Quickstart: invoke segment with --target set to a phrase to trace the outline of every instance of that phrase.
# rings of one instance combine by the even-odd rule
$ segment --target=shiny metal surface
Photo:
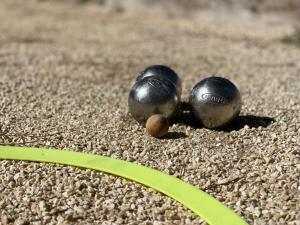
[[[161,76],[169,80],[176,86],[177,92],[179,95],[180,98],[182,86],[181,81],[181,80],[177,74],[170,68],[166,66],[162,65],[153,65],[148,67],[143,71],[141,73],[137,78],[136,81],[137,82],[147,77],[157,76]]]
[[[179,96],[176,89],[175,85],[169,80],[159,76],[149,76],[151,77],[146,77],[137,81],[132,88],[129,95],[128,102],[129,112],[137,121],[141,122],[145,122],[151,115],[156,114],[161,114],[167,118],[170,118],[174,116],[179,112],[180,102]]]
[[[215,128],[223,126],[227,124],[236,117],[239,113],[241,109],[241,97],[239,91],[235,85],[230,81],[224,78],[220,77],[210,77],[204,79],[195,85],[192,91],[190,96],[189,103],[191,106],[193,116],[199,121],[201,121],[204,126],[208,128]]]

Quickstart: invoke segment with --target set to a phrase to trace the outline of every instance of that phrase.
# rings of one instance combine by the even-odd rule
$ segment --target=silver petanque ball
[[[152,115],[157,114],[161,114],[167,118],[171,118],[177,115],[179,111],[180,104],[180,100],[175,86],[170,80],[160,77],[151,76],[140,80],[135,83],[130,92],[128,100],[129,113],[139,122],[144,122]]]
[[[174,70],[166,66],[162,65],[153,65],[148,67],[143,71],[140,74],[137,78],[136,81],[137,82],[147,77],[160,76],[169,80],[176,86],[177,92],[179,95],[180,98],[182,86],[181,81],[181,80]]]
[[[193,116],[199,121],[207,128],[216,128],[224,126],[237,117],[241,109],[241,97],[238,89],[232,82],[227,79],[220,77],[210,77],[204,79],[195,85],[191,93],[189,101],[191,108]]]

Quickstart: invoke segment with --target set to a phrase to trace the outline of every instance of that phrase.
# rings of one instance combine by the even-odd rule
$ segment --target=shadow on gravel
[[[241,115],[243,116],[239,116],[234,120],[227,125],[223,127],[215,129],[213,130],[220,131],[228,132],[233,131],[237,131],[243,128],[247,125],[249,128],[268,127],[271,123],[275,122],[275,119],[270,117],[263,116],[263,117],[259,116],[249,115]],[[203,128],[203,125],[194,119],[190,111],[190,107],[189,107],[188,103],[184,103],[183,102],[181,111],[182,111],[181,115],[175,119],[171,121],[171,124],[176,123],[178,123],[186,125],[194,128],[197,129]]]
[[[196,129],[199,128],[203,128],[202,124],[199,124],[199,122],[195,120],[191,113],[191,111],[189,103],[185,102],[182,102],[181,105],[181,112],[179,116],[170,121],[170,125],[171,124],[177,123],[186,125],[192,127]]]
[[[276,120],[273,118],[265,116],[243,115],[241,115],[232,121],[227,125],[226,126],[214,129],[213,130],[217,131],[228,132],[241,130],[243,128],[247,125],[250,129],[253,128],[263,127],[263,128],[267,127],[272,124]],[[170,121],[170,125],[176,124],[182,124],[188,126],[189,126],[195,129],[199,129],[204,128],[202,124],[197,121],[192,115],[190,111],[190,107],[188,103],[184,102],[183,102],[181,106],[181,111],[180,115]],[[188,137],[185,133],[181,132],[170,132],[161,139],[179,139]],[[127,122],[136,122],[135,120],[128,115],[125,117]]]
[[[185,133],[181,132],[169,132],[167,135],[162,138],[163,139],[172,139],[176,140],[174,139],[179,139],[188,137]]]
[[[276,120],[270,117],[263,117],[251,115],[246,115],[244,116],[239,116],[234,120],[227,125],[223,127],[219,128],[213,130],[226,132],[237,131],[243,128],[247,125],[250,128],[254,128],[263,127],[263,128],[267,127],[272,124]],[[196,121],[195,120],[190,113],[183,113],[180,119],[179,118],[176,122],[190,126],[196,129],[199,129],[204,127]]]
[[[237,131],[243,128],[247,125],[249,128],[268,127],[271,123],[275,122],[275,119],[270,117],[263,117],[251,115],[247,115],[243,116],[239,116],[233,121],[228,125],[222,128],[216,130],[228,132],[233,131]]]

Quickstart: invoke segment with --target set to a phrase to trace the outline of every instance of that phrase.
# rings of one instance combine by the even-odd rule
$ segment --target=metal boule
[[[147,77],[157,76],[161,76],[171,81],[176,87],[178,93],[180,98],[182,87],[181,80],[174,70],[166,66],[162,65],[153,65],[148,67],[143,71],[140,74],[137,78],[136,81],[137,82]]]
[[[143,79],[139,80],[135,83],[130,91],[128,101],[129,112],[133,118],[140,122],[144,122],[151,116],[155,114],[160,114],[169,119],[175,116],[179,113],[180,103],[180,99],[175,86],[171,81],[160,76],[150,76]]]
[[[207,128],[216,128],[224,126],[237,117],[241,109],[241,98],[240,93],[236,86],[232,82],[227,79],[220,77],[209,77],[202,80],[194,86],[190,95],[189,102],[193,116],[199,121]]]

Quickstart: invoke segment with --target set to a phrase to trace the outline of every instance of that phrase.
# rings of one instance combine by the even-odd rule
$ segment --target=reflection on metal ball
[[[166,66],[162,65],[153,65],[148,67],[143,71],[141,73],[137,78],[136,81],[137,82],[147,77],[160,76],[169,80],[176,86],[177,92],[180,98],[181,92],[181,81],[178,75],[170,68]]]
[[[180,99],[175,86],[171,81],[160,76],[149,76],[139,80],[135,83],[130,92],[128,100],[129,113],[139,122],[144,122],[152,115],[157,114],[161,114],[167,118],[171,118],[177,115],[179,111],[180,103]]]
[[[189,101],[191,108],[193,116],[199,121],[207,128],[215,128],[224,126],[237,117],[241,109],[241,97],[239,91],[235,85],[230,81],[224,78],[220,77],[210,77],[205,79],[204,79],[195,85],[191,93]]]

